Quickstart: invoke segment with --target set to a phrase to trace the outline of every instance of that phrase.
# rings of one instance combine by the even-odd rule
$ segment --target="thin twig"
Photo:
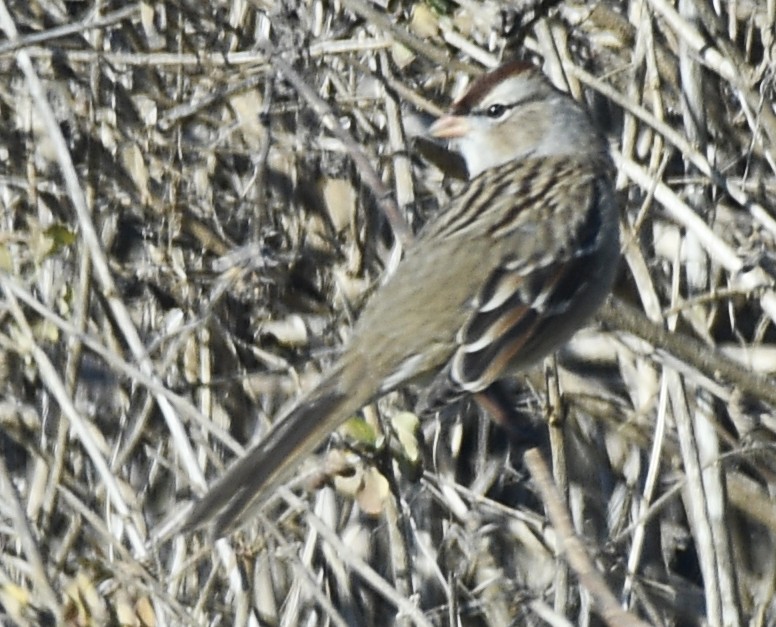
[[[275,56],[272,64],[282,72],[285,79],[289,81],[300,95],[312,106],[318,118],[344,145],[356,165],[361,177],[371,190],[373,195],[389,222],[397,239],[405,246],[411,241],[412,235],[390,191],[383,183],[361,146],[342,126],[327,103],[310,87],[296,70],[280,56]]]
[[[585,548],[575,532],[571,518],[553,481],[549,470],[538,449],[530,449],[525,454],[523,459],[530,472],[558,538],[557,550],[567,561],[585,588],[593,597],[605,622],[612,627],[648,627],[648,624],[621,608],[616,598],[596,569]]]
[[[742,392],[776,405],[776,381],[769,377],[755,373],[717,350],[710,348],[699,341],[684,334],[672,333],[646,318],[643,313],[615,298],[611,298],[600,310],[598,316],[601,321],[612,330],[625,331],[649,343],[658,350],[658,355],[672,356],[696,369],[712,380],[736,387]]]

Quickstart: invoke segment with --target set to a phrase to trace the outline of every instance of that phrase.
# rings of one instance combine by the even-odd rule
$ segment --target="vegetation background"
[[[0,0],[0,295],[0,622],[18,625],[600,625],[776,625],[776,469],[775,442],[776,298],[776,2],[772,0],[610,0],[601,2],[498,0],[218,0],[214,1]],[[461,185],[460,162],[421,137],[423,127],[479,72],[515,56],[540,64],[556,84],[587,104],[612,141],[623,205],[623,263],[613,302],[554,360],[510,384],[516,423],[499,427],[467,402],[418,427],[413,421],[413,389],[385,398],[347,426],[248,527],[217,543],[204,532],[174,534],[175,517],[331,360],[365,297],[414,231]],[[535,451],[551,466],[551,480]]]

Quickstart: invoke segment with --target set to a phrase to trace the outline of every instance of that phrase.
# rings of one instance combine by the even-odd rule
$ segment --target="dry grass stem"
[[[509,1],[503,0],[316,0],[180,2],[0,0],[0,205],[0,542],[0,624],[251,625],[776,625],[776,107],[776,3],[736,0]],[[493,424],[473,402],[463,402],[418,426],[412,421],[416,387],[389,395],[331,438],[244,529],[225,539],[176,532],[190,502],[330,365],[370,291],[396,266],[405,245],[463,183],[460,160],[423,136],[424,129],[476,74],[514,55],[540,65],[553,82],[585,104],[612,144],[622,205],[623,259],[615,293],[594,322],[543,368],[506,382],[498,393],[510,402],[510,429]],[[528,453],[531,448],[552,462],[552,476]]]

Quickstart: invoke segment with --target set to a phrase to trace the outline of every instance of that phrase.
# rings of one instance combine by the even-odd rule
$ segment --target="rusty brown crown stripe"
[[[476,79],[462,97],[453,104],[450,112],[454,115],[464,115],[474,110],[484,97],[498,83],[510,76],[515,76],[524,72],[535,69],[533,65],[524,61],[518,60],[513,60],[502,65],[494,70],[483,75]]]

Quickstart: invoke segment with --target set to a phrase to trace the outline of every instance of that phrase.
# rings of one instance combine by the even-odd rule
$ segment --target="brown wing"
[[[464,394],[481,391],[508,372],[528,367],[560,346],[586,321],[605,296],[614,273],[614,267],[604,267],[601,261],[613,259],[617,254],[601,254],[605,247],[618,247],[616,217],[608,179],[594,177],[590,165],[564,161],[558,163],[559,172],[542,186],[540,181],[531,181],[530,193],[521,196],[529,204],[511,211],[512,223],[504,220],[493,221],[499,237],[508,238],[514,233],[520,254],[504,262],[490,274],[473,303],[472,312],[458,333],[457,347],[450,360],[422,398],[418,409],[422,413],[434,412]],[[526,255],[525,229],[535,229],[536,242]],[[560,224],[563,231],[548,231],[552,224]]]

